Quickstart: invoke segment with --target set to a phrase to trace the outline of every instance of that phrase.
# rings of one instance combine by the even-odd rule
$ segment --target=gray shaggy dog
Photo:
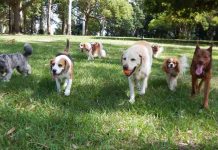
[[[25,44],[24,45],[24,51],[23,55],[22,53],[2,54],[0,56],[0,79],[2,79],[4,81],[10,81],[11,77],[13,73],[13,70],[16,68],[17,71],[25,76],[31,74],[31,67],[28,63],[28,59],[27,59],[32,53],[33,49],[31,45],[27,43]]]

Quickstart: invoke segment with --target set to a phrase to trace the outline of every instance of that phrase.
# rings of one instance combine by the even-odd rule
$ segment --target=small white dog
[[[166,78],[168,86],[171,91],[175,91],[177,86],[177,82],[179,75],[183,75],[186,71],[188,66],[188,61],[186,56],[181,56],[179,59],[174,57],[175,58],[169,58],[165,59],[163,64],[162,67],[163,71],[166,73],[167,79]]]
[[[96,43],[80,43],[80,46],[79,46],[81,50],[81,51],[86,53],[88,57],[88,60],[94,60],[95,56],[96,57],[102,58],[101,57],[105,58],[106,56],[106,52],[103,48],[103,47],[102,43],[98,42],[94,42]]]
[[[165,49],[161,46],[157,44],[153,44],[152,47],[153,54],[153,58],[158,58],[160,55],[164,50]]]
[[[123,66],[123,70],[124,74],[128,77],[130,92],[130,98],[129,102],[132,103],[136,102],[135,101],[135,97],[134,86],[136,85],[139,91],[140,96],[141,95],[145,94],[147,87],[148,78],[151,71],[152,61],[152,51],[151,44],[145,41],[142,41],[135,44],[126,50],[123,54],[121,60]]]
[[[67,45],[63,53],[61,53],[57,54],[55,58],[50,61],[51,71],[53,79],[56,81],[57,92],[61,92],[61,81],[64,80],[65,80],[64,85],[65,93],[64,91],[65,96],[69,96],[70,94],[72,84],[73,76],[73,69],[74,67],[71,56],[69,54],[69,40],[67,40]]]

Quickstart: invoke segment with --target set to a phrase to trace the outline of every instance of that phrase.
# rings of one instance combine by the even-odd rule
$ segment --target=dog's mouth
[[[127,69],[123,69],[124,74],[128,77],[132,75],[134,72],[136,68],[135,66],[132,70]]]
[[[204,73],[203,72],[204,65],[199,65],[198,63],[196,70],[195,71],[196,75],[200,75]]]

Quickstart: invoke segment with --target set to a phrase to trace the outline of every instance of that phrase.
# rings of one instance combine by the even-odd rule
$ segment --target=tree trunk
[[[9,21],[8,19],[9,23],[8,21],[9,29],[9,33],[10,35],[13,31],[12,30],[13,21],[12,23],[13,19],[12,20],[13,16],[13,13],[11,9],[11,6],[9,4],[9,17],[8,15]]]
[[[40,17],[40,21],[39,25],[40,23],[39,29],[38,33],[39,31],[39,34],[44,34],[44,28],[43,24],[44,12],[43,5],[44,7],[43,3],[44,4],[42,0],[41,5],[41,10]]]
[[[13,9],[14,13],[14,22],[13,27],[14,25],[13,29],[14,27],[14,32],[15,34],[20,33],[20,31],[21,25],[20,27],[21,23],[20,15],[21,1],[19,0],[15,2],[14,5]]]
[[[47,34],[50,35],[51,35],[51,20],[50,22],[51,18],[51,8],[52,0],[48,0],[48,8],[47,21]]]
[[[71,16],[72,4],[72,0],[69,0],[68,13],[68,19],[67,30],[67,34],[70,35],[71,35]]]
[[[88,27],[89,17],[88,16],[84,17],[86,18],[85,21],[85,35],[87,35],[88,31]]]
[[[66,25],[65,14],[63,12],[62,19],[62,34],[65,35],[66,33]]]
[[[86,34],[85,30],[86,32],[86,18],[84,14],[84,17],[82,19],[82,35],[85,35]]]
[[[24,10],[23,13],[23,31],[25,35],[27,32],[27,24],[26,26],[27,21],[26,14],[26,10]]]

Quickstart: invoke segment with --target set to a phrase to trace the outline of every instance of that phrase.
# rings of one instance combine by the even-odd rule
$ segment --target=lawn
[[[22,52],[23,45],[26,41],[32,44],[34,52],[29,61],[32,67],[32,75],[25,77],[21,76],[15,71],[10,82],[6,83],[0,81],[0,149],[100,149],[196,149],[218,149],[218,47],[214,48],[213,57],[213,74],[209,104],[210,110],[204,110],[200,109],[203,98],[202,93],[194,98],[190,98],[191,88],[191,81],[189,71],[179,80],[177,91],[172,93],[168,88],[161,67],[164,58],[168,56],[177,56],[181,54],[187,55],[190,63],[194,49],[194,45],[172,44],[163,44],[165,50],[159,59],[153,60],[152,72],[149,79],[148,88],[144,96],[137,95],[135,104],[132,105],[128,102],[129,90],[127,78],[123,75],[120,60],[122,52],[135,41],[127,39],[123,40],[103,39],[91,37],[71,36],[0,36],[0,53]],[[49,62],[56,53],[64,50],[67,37],[71,42],[71,53],[75,61],[75,78],[73,82],[71,94],[69,97],[65,97],[63,93],[57,94],[55,88],[55,83],[51,78],[49,70]],[[104,48],[108,54],[107,59],[97,59],[93,61],[88,61],[86,55],[79,52],[78,46],[81,41],[100,41],[104,44]],[[11,42],[10,39],[15,39],[15,43]]]

